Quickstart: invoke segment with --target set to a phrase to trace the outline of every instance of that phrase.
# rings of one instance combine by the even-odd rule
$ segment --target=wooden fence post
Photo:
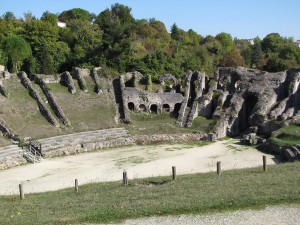
[[[263,157],[263,171],[266,172],[267,170],[267,160],[265,154]]]
[[[78,187],[78,179],[75,179],[75,192],[77,193],[79,188]]]
[[[217,174],[220,175],[221,173],[221,161],[218,161],[217,164]]]
[[[172,166],[172,179],[175,180],[176,178],[176,166]]]
[[[128,183],[127,171],[124,171],[123,174],[123,183],[125,187],[126,185],[127,187]]]
[[[19,184],[19,185],[20,199],[23,200],[25,198],[23,188],[23,184]]]

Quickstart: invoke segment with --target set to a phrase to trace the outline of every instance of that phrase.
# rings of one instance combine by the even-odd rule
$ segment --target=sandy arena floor
[[[241,146],[235,143],[235,140],[227,140],[225,141],[219,141],[209,145],[201,147],[195,147],[184,144],[167,145],[145,146],[135,146],[103,150],[95,152],[57,158],[45,159],[40,163],[17,167],[2,171],[0,171],[0,178],[1,182],[0,189],[0,195],[18,194],[18,184],[23,183],[25,193],[42,192],[70,187],[74,187],[74,180],[78,179],[79,185],[94,182],[122,180],[122,171],[127,170],[129,179],[165,175],[171,175],[171,166],[176,166],[177,174],[184,174],[201,172],[216,171],[216,161],[222,161],[222,170],[262,166],[262,153],[251,147]],[[267,164],[275,164],[274,156],[267,154]]]

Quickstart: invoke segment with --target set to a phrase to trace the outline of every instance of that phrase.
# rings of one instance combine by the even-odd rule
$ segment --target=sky
[[[38,18],[47,10],[53,13],[57,13],[74,8],[81,8],[97,15],[102,11],[111,7],[112,4],[119,3],[127,6],[131,8],[131,12],[135,19],[147,19],[154,18],[163,22],[169,31],[174,22],[180,28],[186,31],[191,29],[203,36],[210,35],[214,36],[221,32],[229,33],[233,38],[248,39],[256,37],[264,38],[267,34],[274,33],[278,33],[282,36],[287,37],[292,37],[296,40],[300,40],[300,16],[299,12],[300,6],[300,0],[0,0],[0,16],[9,11],[13,12],[17,18],[23,17],[23,13],[29,11]]]

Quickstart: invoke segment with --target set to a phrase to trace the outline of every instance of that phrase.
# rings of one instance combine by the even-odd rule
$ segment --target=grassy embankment
[[[49,123],[42,115],[39,110],[36,102],[29,94],[25,87],[20,83],[20,79],[14,74],[10,79],[3,81],[10,95],[8,99],[1,96],[0,118],[4,120],[8,126],[14,133],[23,137],[27,137],[29,136],[36,139],[54,136],[78,132],[116,127],[117,126],[114,121],[115,110],[113,104],[113,100],[107,91],[108,87],[108,80],[102,77],[100,81],[103,87],[104,93],[97,95],[94,91],[95,85],[91,77],[87,77],[86,80],[88,92],[85,92],[79,89],[78,82],[74,81],[77,91],[73,96],[68,90],[67,87],[58,83],[46,85],[50,88],[58,103],[71,123],[71,127],[66,127],[61,124],[61,128],[56,128]],[[40,87],[32,82],[33,86],[37,90],[49,109],[54,113],[51,108],[47,100]],[[55,116],[57,120],[59,119]]]
[[[271,138],[270,139],[273,144],[280,146],[291,146],[296,144],[300,144],[300,124],[293,124],[286,127],[284,127],[278,130],[273,133]]]
[[[118,222],[127,218],[134,218],[158,215],[194,214],[251,208],[260,208],[266,205],[281,204],[300,204],[300,176],[299,172],[300,163],[286,164],[268,166],[268,171],[264,172],[259,168],[225,171],[219,176],[213,173],[186,175],[179,176],[172,182],[170,177],[149,178],[129,181],[129,186],[125,187],[119,182],[99,183],[80,186],[77,195],[72,188],[51,192],[26,195],[24,200],[20,201],[18,196],[0,196],[0,218],[1,224],[31,224],[77,224],[85,222],[92,223]],[[160,185],[153,184],[159,184],[160,180],[166,182]]]
[[[133,135],[138,134],[142,135],[161,134],[189,133],[199,133],[201,132],[206,133],[210,131],[214,125],[214,120],[205,118],[199,115],[193,122],[192,127],[188,128],[179,127],[176,123],[177,119],[174,117],[172,117],[168,114],[140,113],[130,112],[130,116],[132,123],[130,124],[125,124],[126,129]]]

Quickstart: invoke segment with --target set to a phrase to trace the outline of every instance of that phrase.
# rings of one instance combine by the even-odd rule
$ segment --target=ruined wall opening
[[[128,108],[130,111],[134,111],[134,103],[133,102],[129,102],[128,104]]]
[[[258,99],[257,97],[253,95],[250,95],[246,97],[243,103],[241,110],[239,114],[239,117],[241,120],[239,125],[240,131],[241,132],[250,127],[251,126],[250,121],[249,119],[252,113],[254,108],[257,103]]]
[[[174,109],[171,115],[176,118],[178,117],[181,106],[181,103],[176,103],[174,107]]]
[[[150,106],[150,111],[153,113],[157,113],[158,109],[157,105],[155,104],[154,104]]]
[[[163,111],[163,112],[168,113],[170,112],[170,106],[167,104],[163,104],[163,109],[162,107]]]
[[[191,107],[196,97],[197,91],[199,87],[198,86],[198,82],[197,77],[198,79],[198,74],[196,73],[194,73],[191,78],[190,87],[189,99],[188,103],[188,107]]]
[[[133,76],[132,78],[128,79],[124,78],[125,83],[125,87],[135,87],[135,77]]]
[[[139,107],[139,111],[144,112],[148,111],[147,110],[146,106],[144,104],[140,104]]]

